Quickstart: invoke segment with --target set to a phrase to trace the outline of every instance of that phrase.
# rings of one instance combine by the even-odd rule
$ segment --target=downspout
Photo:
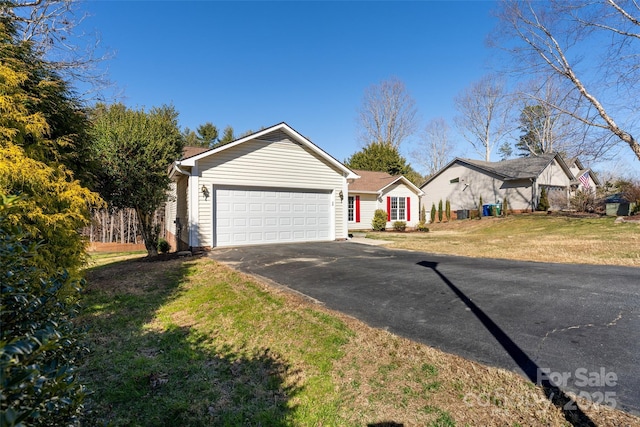
[[[532,184],[532,191],[531,206],[532,212],[534,212],[536,208],[537,194],[537,183],[536,178],[530,178],[530,180]]]

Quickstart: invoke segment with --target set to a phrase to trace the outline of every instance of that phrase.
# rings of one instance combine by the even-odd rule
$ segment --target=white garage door
[[[231,188],[215,188],[215,234],[216,246],[232,246],[288,242],[322,241],[331,240],[330,211],[331,193],[311,190],[301,191],[235,187]]]

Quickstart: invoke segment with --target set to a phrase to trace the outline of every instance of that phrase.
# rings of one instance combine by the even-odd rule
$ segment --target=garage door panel
[[[331,197],[329,192],[312,191],[250,189],[238,189],[216,188],[215,195],[215,212],[214,217],[216,246],[230,246],[252,244],[305,241],[330,240]]]

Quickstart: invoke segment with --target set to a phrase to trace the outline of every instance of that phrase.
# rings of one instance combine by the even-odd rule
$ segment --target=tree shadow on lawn
[[[167,327],[150,327],[158,309],[181,294],[180,285],[195,267],[195,263],[186,259],[156,263],[125,261],[90,270],[87,275],[87,290],[79,323],[87,327],[90,352],[80,370],[80,378],[91,393],[86,402],[86,425],[127,425],[150,426],[173,425],[205,426],[214,425],[258,425],[285,426],[294,408],[288,402],[300,389],[286,380],[294,374],[289,365],[266,349],[234,349],[217,343],[210,337],[199,333],[188,325],[175,325]]]

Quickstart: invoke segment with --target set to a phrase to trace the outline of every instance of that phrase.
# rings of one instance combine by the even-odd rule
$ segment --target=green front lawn
[[[79,374],[91,393],[86,405],[89,414],[86,425],[142,426],[359,426],[392,421],[406,426],[523,425],[568,425],[560,410],[547,402],[542,390],[512,372],[489,368],[367,326],[351,318],[330,311],[294,295],[266,286],[213,260],[192,258],[160,262],[120,261],[92,268],[87,274],[88,284],[79,323],[87,327],[90,353]],[[640,420],[622,412],[585,407],[598,426],[614,421],[617,425],[638,424]]]

